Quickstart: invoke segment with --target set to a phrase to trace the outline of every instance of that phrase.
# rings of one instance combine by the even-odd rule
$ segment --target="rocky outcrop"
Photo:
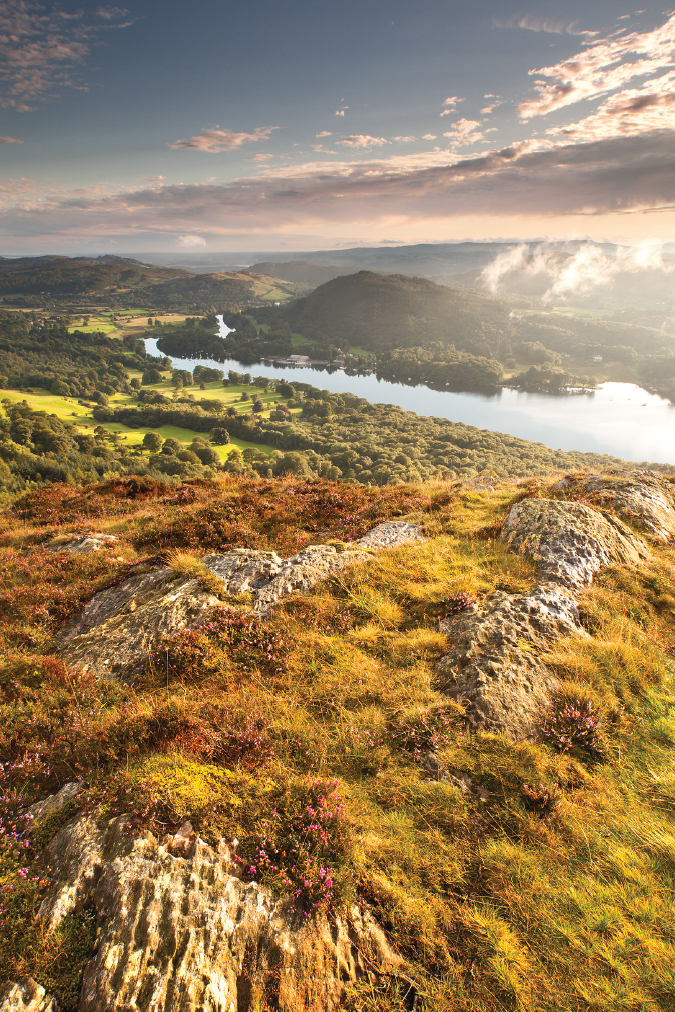
[[[60,652],[75,669],[101,679],[132,680],[141,670],[146,657],[157,649],[164,636],[198,623],[219,603],[219,598],[200,585],[197,580],[186,580],[169,569],[161,569],[153,572],[134,576],[119,585],[100,592],[87,604],[82,613],[63,630],[59,638]]]
[[[500,535],[510,550],[534,559],[540,580],[531,593],[516,595],[496,592],[477,605],[441,622],[438,628],[449,637],[449,652],[434,665],[438,688],[464,705],[469,725],[521,738],[534,734],[557,683],[542,657],[560,636],[586,636],[580,624],[574,593],[590,585],[601,567],[617,564],[638,565],[650,555],[647,545],[619,518],[581,502],[536,498],[520,501],[511,508]],[[612,488],[616,503],[630,504],[632,520],[639,515],[653,533],[658,517],[665,522],[666,483],[648,473],[634,472],[620,477],[593,476],[577,483],[588,491]],[[556,488],[572,487],[561,483]]]
[[[497,591],[484,601],[440,623],[439,630],[447,634],[451,645],[449,652],[438,661],[435,667],[437,687],[464,706],[468,723],[472,726],[522,737],[532,734],[540,714],[548,702],[557,682],[540,657],[559,636],[586,635],[580,625],[575,599],[568,591],[555,584],[542,584],[529,594],[513,595]]]
[[[0,1012],[57,1012],[57,1006],[55,1000],[46,992],[44,988],[31,978],[28,978],[20,984],[13,982],[7,985],[0,993]]]
[[[186,579],[169,568],[162,568],[149,573],[133,576],[119,585],[100,592],[88,603],[82,613],[64,629],[59,638],[60,653],[76,668],[97,678],[131,680],[140,672],[148,655],[155,652],[165,636],[203,621],[220,600],[196,579]],[[250,592],[253,610],[257,615],[268,616],[274,604],[290,594],[307,592],[323,579],[353,563],[370,560],[372,549],[390,548],[400,544],[423,540],[419,526],[401,521],[382,523],[352,545],[311,545],[285,561],[273,551],[237,549],[218,555],[206,555],[202,561],[207,570],[221,582],[223,594],[236,595]]]
[[[46,547],[53,551],[63,551],[75,554],[90,554],[105,548],[113,548],[118,544],[119,540],[116,536],[99,533],[93,533],[79,534],[71,533],[59,535],[47,543]]]
[[[201,1008],[232,1012],[253,1012],[266,996],[268,1006],[284,1012],[328,1012],[338,1006],[345,984],[367,968],[365,957],[391,970],[399,961],[373,917],[355,907],[330,921],[324,914],[306,919],[295,915],[265,887],[240,880],[232,850],[223,843],[211,848],[185,827],[162,844],[150,834],[134,841],[123,818],[116,818],[100,829],[91,817],[81,816],[66,823],[42,855],[55,883],[38,911],[47,928],[54,929],[68,913],[94,901],[99,927],[97,952],[85,970],[79,1012],[125,1012],[132,1007],[168,1012],[186,1012]]]
[[[658,541],[667,542],[675,536],[675,485],[658,474],[648,471],[633,470],[628,472],[611,472],[606,475],[594,475],[564,478],[553,488],[577,495],[587,495],[595,502],[602,506],[610,506],[637,526],[642,528]]]
[[[254,608],[255,612],[264,616],[269,614],[274,604],[282,598],[295,593],[306,593],[323,579],[353,563],[367,561],[371,558],[367,552],[347,545],[345,550],[341,552],[331,545],[315,545],[307,548],[285,561],[273,579],[255,593]]]
[[[424,541],[425,539],[419,525],[401,521],[387,521],[380,524],[354,543],[360,549],[380,550],[386,548],[392,548],[405,543]]]
[[[541,579],[559,582],[570,587],[580,588],[589,585],[602,567],[617,564],[636,565],[650,556],[645,544],[620,519],[578,502],[562,502],[550,499],[528,499],[515,504],[510,511],[502,531],[502,537],[511,551],[528,556],[535,561]]]
[[[71,782],[64,785],[57,794],[51,795],[29,807],[23,816],[26,826],[26,833],[30,830],[37,820],[46,818],[59,812],[73,801],[82,790],[82,784],[78,782]]]

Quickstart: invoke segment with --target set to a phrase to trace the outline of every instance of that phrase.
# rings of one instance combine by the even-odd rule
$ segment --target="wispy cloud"
[[[416,136],[399,136],[401,135],[392,137],[392,141],[400,143],[410,143],[416,140]]]
[[[54,8],[47,8],[29,0],[0,0],[0,107],[21,112],[33,111],[38,104],[52,99],[64,88],[87,89],[82,72],[87,57],[101,32],[116,27],[125,27],[134,22],[118,23],[127,13],[126,9],[115,7],[100,7],[92,17],[81,10],[72,15]]]
[[[481,129],[481,125],[480,121],[463,118],[451,124],[451,129],[443,133],[443,136],[448,139],[453,150],[467,145],[477,143],[484,140],[484,135]]]
[[[11,137],[11,136],[2,135],[0,138],[0,144],[23,144],[24,142],[23,140]]]
[[[485,98],[491,99],[490,103],[486,106],[480,109],[480,115],[491,115],[494,111],[497,108],[503,104],[501,96],[495,95],[486,95]]]
[[[374,147],[382,146],[391,143],[385,138],[367,135],[357,134],[347,136],[336,143],[344,147],[364,149]]]
[[[329,136],[332,136],[332,132],[328,131],[323,131],[321,132],[320,132],[315,135],[317,138],[321,138]]]
[[[361,225],[381,228],[397,221],[397,230],[414,227],[416,236],[428,224],[470,217],[517,216],[548,221],[557,216],[639,215],[657,208],[675,208],[675,136],[672,131],[589,143],[535,145],[532,141],[460,160],[442,152],[349,162],[320,162],[236,181],[228,185],[166,185],[126,191],[106,192],[105,186],[76,191],[42,188],[33,181],[0,182],[0,236],[58,236],[62,239],[92,237],[101,242],[111,236],[173,237],[193,235],[204,237],[250,232],[292,231],[349,225],[351,236]]]
[[[585,36],[595,36],[597,32],[586,30],[582,30],[578,28],[579,23],[578,19],[571,20],[563,18],[548,18],[529,14],[524,16],[503,20],[497,19],[493,20],[493,27],[500,28],[510,28],[517,27],[531,31],[558,34],[565,34]]]
[[[247,144],[267,140],[273,131],[280,128],[276,127],[263,127],[257,128],[252,132],[238,132],[217,127],[202,132],[189,138],[181,139],[166,145],[171,149],[187,148],[210,153],[218,153],[224,150],[237,150]]]
[[[545,132],[550,136],[555,136],[568,140],[583,141],[602,140],[617,136],[635,136],[660,130],[675,130],[675,72],[671,71],[639,88],[625,89],[605,100],[595,112],[575,123],[550,128]]]
[[[554,65],[530,71],[531,75],[538,75],[540,79],[535,84],[536,97],[525,101],[519,105],[519,115],[524,121],[574,104],[582,100],[600,97],[626,85],[635,78],[654,75],[671,67],[675,59],[675,13],[661,26],[649,32],[629,32],[597,42],[572,57]]]
[[[441,116],[446,116],[452,114],[459,103],[465,101],[464,97],[450,96],[445,99],[442,104],[444,108],[440,115]]]
[[[207,246],[206,240],[201,236],[189,234],[190,235],[183,235],[178,237],[177,244],[180,247],[193,249]]]

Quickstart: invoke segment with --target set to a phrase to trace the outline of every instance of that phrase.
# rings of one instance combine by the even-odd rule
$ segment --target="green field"
[[[35,410],[43,410],[75,425],[82,431],[91,431],[100,424],[94,420],[91,411],[72,397],[59,397],[46,390],[35,388],[30,393],[13,390],[0,390],[0,398],[13,402],[27,401]],[[234,406],[240,415],[251,414],[253,402],[259,398],[266,406],[261,415],[266,418],[277,403],[286,403],[285,399],[273,392],[262,391],[252,386],[237,385],[225,387],[219,382],[205,384],[205,391],[196,386],[186,388],[182,394],[192,394],[196,400],[202,399],[221,400],[227,407]],[[106,430],[121,432],[130,447],[140,446],[146,433],[157,430],[164,439],[175,438],[187,447],[195,436],[205,434],[173,426],[163,426],[156,430],[147,428],[132,428],[123,424],[110,422],[103,425]],[[248,447],[255,447],[268,454],[272,452],[271,447],[231,437],[230,445],[213,447],[223,462],[235,447],[242,450]],[[167,379],[161,383],[142,388],[158,391],[169,397],[176,391]],[[110,397],[111,406],[136,403],[135,396],[116,394]],[[139,371],[129,370],[130,378],[140,377]],[[242,392],[249,393],[250,400],[241,402]],[[299,413],[300,409],[291,409],[295,413]]]

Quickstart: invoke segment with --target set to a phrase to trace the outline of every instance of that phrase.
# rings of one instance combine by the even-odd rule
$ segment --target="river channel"
[[[504,389],[493,395],[437,391],[421,386],[410,386],[377,379],[375,375],[351,376],[339,369],[331,372],[309,367],[276,367],[266,364],[244,365],[232,359],[220,363],[210,359],[180,359],[172,357],[173,367],[191,370],[198,364],[262,376],[303,382],[338,393],[349,392],[375,403],[393,404],[418,414],[438,417],[543,443],[554,449],[604,453],[632,461],[675,464],[675,405],[634,385],[626,383],[605,383],[591,393],[555,396]],[[145,339],[148,354],[161,355],[154,339]],[[230,331],[220,320],[222,337]]]

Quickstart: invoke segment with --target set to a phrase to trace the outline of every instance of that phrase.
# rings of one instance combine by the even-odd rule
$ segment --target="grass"
[[[367,903],[405,959],[405,971],[421,986],[420,1008],[437,1012],[590,1012],[667,1012],[675,1007],[675,839],[674,548],[655,544],[653,561],[639,570],[607,569],[579,601],[588,639],[559,640],[547,657],[566,695],[591,700],[603,742],[603,756],[555,748],[547,740],[512,742],[499,735],[465,733],[458,708],[434,690],[433,665],[445,642],[435,627],[448,599],[483,598],[495,588],[524,592],[536,577],[529,561],[507,554],[495,535],[512,502],[524,494],[546,494],[546,482],[471,492],[451,484],[381,488],[230,478],[177,504],[171,497],[125,499],[107,490],[45,489],[4,514],[1,548],[0,644],[2,648],[0,758],[4,765],[5,820],[12,820],[12,798],[42,796],[80,773],[88,782],[89,797],[109,815],[133,805],[140,824],[192,822],[202,838],[238,837],[245,877],[262,879],[290,897],[300,911],[352,902]],[[347,541],[391,515],[424,521],[429,541],[394,549],[278,606],[267,624],[224,605],[211,626],[178,634],[133,687],[81,680],[54,655],[56,631],[94,592],[159,550],[181,575],[200,575],[200,553],[239,544],[275,548],[285,555],[315,541]],[[0,888],[16,884],[0,946],[1,973],[26,973],[73,1002],[83,957],[91,948],[85,919],[40,946],[34,912],[43,892],[33,854],[2,844]],[[352,987],[343,1006],[354,1011],[404,1012],[411,1000],[401,981],[371,974]],[[85,557],[53,555],[40,548],[50,537],[74,527],[114,532],[120,540],[114,552]],[[447,765],[466,773],[487,792],[487,800],[427,778],[419,759],[428,746]],[[542,806],[532,799],[541,784],[560,804]],[[306,833],[308,813],[318,811],[321,832]],[[45,756],[29,768],[18,761],[26,752]]]
[[[99,424],[93,419],[90,409],[78,403],[77,398],[56,396],[46,389],[32,388],[30,393],[13,390],[0,390],[0,399],[7,399],[13,402],[27,401],[34,410],[42,410],[75,424],[80,431],[92,431]],[[261,416],[268,417],[276,402],[287,403],[278,394],[249,386],[235,385],[225,387],[219,382],[205,384],[205,390],[200,390],[198,386],[187,388],[186,393],[191,393],[197,401],[201,398],[221,401],[226,407],[234,406],[240,415],[251,414],[253,402],[259,397],[266,407]],[[109,431],[118,431],[123,433],[129,447],[136,447],[141,445],[146,432],[157,430],[164,439],[173,438],[188,446],[196,435],[204,435],[195,431],[172,426],[163,426],[158,429],[143,428],[133,429],[121,423],[105,423],[104,428]],[[235,447],[241,450],[251,446],[268,454],[273,451],[269,446],[250,442],[233,436],[228,445],[213,447],[224,462]],[[144,389],[158,390],[169,398],[176,392],[167,379]],[[113,406],[136,403],[134,396],[117,393],[111,396],[110,401]],[[251,398],[243,403],[240,397],[245,390]],[[131,379],[141,374],[130,369]],[[300,409],[291,409],[292,413],[298,413]]]

